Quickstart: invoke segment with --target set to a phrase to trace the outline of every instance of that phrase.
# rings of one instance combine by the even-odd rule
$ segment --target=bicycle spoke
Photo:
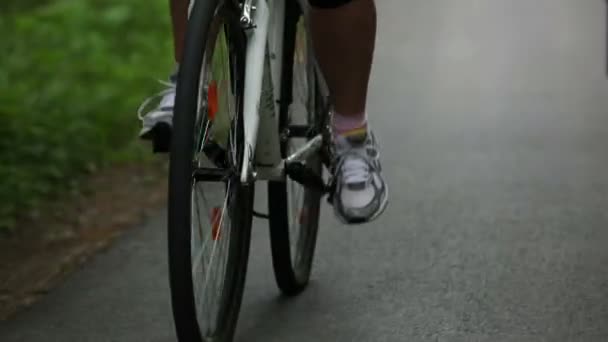
[[[230,239],[231,221],[228,215],[221,224],[220,226],[221,231],[218,233],[220,237],[218,247],[219,260],[218,261],[219,267],[216,267],[213,273],[215,276],[213,282],[213,286],[215,290],[209,297],[210,299],[209,308],[216,308],[216,304],[222,299],[222,283],[225,279],[226,261],[227,263],[228,254],[224,253],[225,247]],[[215,314],[210,317],[210,322],[214,322],[217,324],[219,316],[219,307],[218,310],[212,310]],[[225,210],[230,210],[228,205]],[[228,230],[227,232],[223,230]]]
[[[218,247],[218,239],[213,239],[214,232],[213,231],[213,226],[216,224],[211,217],[210,222],[212,228],[209,241],[213,241],[212,244],[213,245],[209,259],[205,258],[204,250],[205,250],[207,238],[203,245],[203,247],[199,253],[200,257],[197,256],[196,261],[205,259],[203,268],[204,278],[203,287],[199,294],[203,296],[203,300],[197,300],[198,310],[199,313],[205,313],[211,323],[211,316],[215,310],[215,306],[206,306],[211,301],[207,298],[210,298],[212,302],[214,296],[209,296],[207,292],[212,274],[217,274],[217,267],[213,267]],[[229,199],[230,194],[227,190],[224,200],[218,224],[218,236],[222,236],[222,229]],[[231,181],[229,181],[227,187],[228,191],[230,189]],[[210,335],[211,327],[207,327]],[[200,306],[205,306],[209,310],[204,310],[205,308]],[[197,268],[193,268],[193,272],[195,272]],[[217,279],[213,282],[217,285]]]
[[[203,245],[201,248],[201,254],[204,249],[203,233],[201,220],[200,207],[197,194],[198,193],[197,184],[195,184],[194,187],[195,188],[193,192],[194,202],[196,209],[196,214],[198,225],[198,231],[199,235],[198,235]],[[197,268],[198,264],[197,262],[199,258],[198,256],[194,258],[195,262],[194,266],[193,267],[193,271]],[[192,251],[195,248],[191,248]]]
[[[202,243],[200,250],[193,259],[194,259],[193,265],[192,268],[192,272],[195,272],[201,264],[203,256],[207,246],[207,241],[210,241],[206,238]],[[201,240],[203,240],[204,232],[202,228],[203,226],[201,222],[200,221],[200,206],[197,199],[196,192],[195,194],[195,202],[197,202],[197,215],[199,224],[199,228]],[[203,201],[206,202],[204,194],[202,191],[200,192],[203,198]]]
[[[209,137],[209,133],[211,122],[210,120],[206,120],[206,124],[204,137],[203,137],[199,152],[202,152],[202,150],[204,146],[208,141]]]
[[[211,304],[210,307],[215,308],[217,303],[222,300],[222,294],[223,288],[222,283],[225,279],[225,271],[227,266],[227,262],[228,254],[223,252],[228,244],[230,240],[230,232],[232,223],[229,216],[226,218],[227,222],[223,227],[229,231],[227,232],[222,232],[222,237],[219,244],[219,255],[220,260],[218,260],[220,267],[216,267],[215,275],[216,274],[214,283],[216,291],[210,296],[211,300]],[[217,310],[213,310],[215,311],[215,315],[211,321],[217,323],[219,319],[219,306]]]
[[[224,216],[226,209],[226,205],[228,201],[229,194],[227,194],[219,221],[219,228],[220,232],[217,234],[221,234],[221,228],[222,230]],[[213,263],[213,260],[216,254],[215,253],[218,245],[217,240],[214,240],[213,244],[213,248],[211,254],[209,263],[210,267]],[[210,269],[208,269],[206,273],[203,292],[205,293],[209,283],[209,277],[211,273]],[[230,181],[229,184],[230,186]]]
[[[212,208],[203,188],[199,184],[195,184],[193,188],[193,205],[197,208],[192,212],[197,216],[194,220],[198,227],[193,228],[193,246],[192,251],[194,251],[192,273],[197,286],[195,300],[198,312],[205,315],[210,325],[209,327],[200,327],[209,333],[213,329],[212,325],[215,324],[219,313],[216,305],[220,298],[215,298],[220,291],[223,284],[223,277],[226,267],[223,263],[227,262],[227,256],[222,255],[227,251],[225,247],[227,243],[222,240],[229,240],[228,232],[230,228],[223,228],[226,224],[231,222],[226,217],[230,195],[231,182],[226,186],[221,188],[226,191],[222,201],[222,207],[220,216],[214,215],[206,215],[207,219],[204,222],[201,210],[207,213],[213,213]],[[211,229],[209,234],[205,234],[205,230],[203,224],[207,224]],[[214,229],[215,224],[218,226],[218,230],[217,235]],[[214,236],[222,236],[221,240],[214,238]],[[207,255],[211,246],[211,256]],[[213,265],[218,262],[221,264]],[[219,253],[220,257],[216,257]],[[209,289],[210,286],[214,288]]]

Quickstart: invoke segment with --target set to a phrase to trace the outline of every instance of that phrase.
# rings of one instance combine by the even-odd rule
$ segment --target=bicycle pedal
[[[172,128],[169,124],[163,123],[159,123],[154,126],[151,132],[151,137],[153,148],[153,153],[168,153],[170,150],[172,132]]]
[[[327,193],[329,191],[329,187],[325,183],[321,175],[319,175],[310,168],[300,162],[294,162],[285,164],[285,173],[289,178],[306,187],[315,189],[323,193]]]

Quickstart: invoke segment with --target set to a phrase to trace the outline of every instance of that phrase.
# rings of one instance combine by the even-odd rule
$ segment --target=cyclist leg
[[[379,216],[386,208],[388,193],[382,174],[375,138],[368,127],[366,109],[367,92],[375,44],[376,30],[376,10],[374,0],[309,0],[312,7],[311,13],[312,35],[316,56],[327,82],[331,95],[334,112],[333,123],[336,156],[336,191],[334,203],[335,214],[345,223],[360,223],[367,222]]]
[[[165,125],[171,128],[172,124],[173,111],[175,96],[175,88],[177,73],[182,55],[185,34],[187,22],[189,0],[170,0],[171,17],[174,49],[174,55],[176,66],[175,70],[170,76],[168,82],[161,82],[167,87],[143,102],[138,111],[139,118],[142,122],[142,128],[140,132],[140,137],[144,139],[152,139],[154,134],[154,128],[160,125]],[[153,107],[149,108],[151,104]]]
[[[189,0],[170,0],[172,28],[174,47],[174,54],[176,63],[180,62],[182,57],[185,35],[187,27]]]

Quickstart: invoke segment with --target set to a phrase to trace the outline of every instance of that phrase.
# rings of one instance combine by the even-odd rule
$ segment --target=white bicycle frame
[[[322,139],[321,135],[316,136],[284,160],[280,154],[279,109],[278,103],[281,95],[281,89],[284,23],[286,0],[245,0],[242,9],[241,24],[245,26],[247,34],[246,71],[243,109],[245,146],[241,177],[241,182],[248,182],[256,180],[279,180],[285,177],[284,167],[285,162],[300,161],[319,150],[322,144]],[[308,22],[308,0],[298,0],[304,13],[305,22]],[[315,70],[322,86],[322,90],[327,88],[315,63]],[[312,49],[310,42],[307,48]]]

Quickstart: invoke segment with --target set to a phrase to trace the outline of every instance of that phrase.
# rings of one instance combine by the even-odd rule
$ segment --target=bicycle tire
[[[239,24],[237,7],[230,1],[206,0],[196,2],[191,12],[186,36],[184,54],[178,77],[175,110],[170,158],[168,211],[168,249],[170,288],[175,329],[179,341],[197,342],[212,341],[231,341],[236,327],[243,293],[248,260],[252,219],[254,191],[252,184],[241,184],[240,179],[240,162],[244,148],[242,108],[242,97],[244,85],[245,51],[245,37]],[[197,184],[193,179],[193,155],[205,150],[197,145],[201,139],[204,143],[207,138],[200,139],[194,132],[198,127],[206,127],[209,120],[206,115],[201,115],[201,81],[206,57],[214,25],[220,21],[218,32],[225,32],[230,65],[230,89],[233,93],[236,105],[235,119],[231,120],[229,145],[233,162],[231,174],[235,182],[227,181],[224,187],[226,194],[224,208],[228,213],[230,221],[225,268],[220,274],[224,284],[218,297],[217,327],[212,336],[206,336],[201,327],[200,303],[196,304],[195,281],[193,261],[192,246],[194,237],[193,228],[193,199]],[[213,241],[219,240],[217,233],[212,231]],[[219,221],[220,229],[223,222],[223,215]],[[197,213],[199,221],[201,214]]]
[[[317,238],[319,224],[321,193],[313,189],[305,188],[302,195],[302,208],[299,208],[298,222],[290,222],[290,180],[283,181],[272,181],[268,183],[268,201],[270,234],[273,266],[276,282],[283,294],[290,296],[297,295],[306,288],[310,278]],[[296,53],[301,53],[297,45],[298,34],[306,33],[304,26],[299,20],[304,18],[298,2],[294,0],[287,0],[286,5],[285,27],[283,43],[283,68],[282,72],[279,126],[280,132],[285,132],[291,122],[290,117],[290,107],[293,103],[294,79],[294,62]],[[307,43],[304,49],[306,63],[305,68],[306,81],[308,94],[305,105],[308,116],[308,126],[312,128],[319,128],[321,124],[319,115],[322,111],[320,89],[315,77],[312,50],[308,45],[309,39],[304,39]],[[306,165],[321,175],[323,170],[320,154],[306,161]],[[281,156],[286,157],[289,152],[289,140],[284,138],[281,142]],[[292,244],[292,240],[297,238],[296,242]]]

